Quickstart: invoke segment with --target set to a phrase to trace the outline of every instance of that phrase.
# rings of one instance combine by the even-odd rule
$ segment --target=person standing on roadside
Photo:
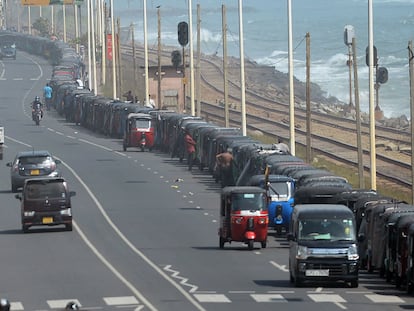
[[[192,167],[194,160],[195,153],[196,149],[195,150],[196,143],[192,137],[188,130],[186,130],[185,133],[184,139],[186,146],[187,153],[188,159],[187,157],[188,165],[188,170],[192,171]]]
[[[53,91],[49,84],[50,83],[47,83],[43,90],[44,97],[46,106],[46,108],[49,112],[51,105]]]

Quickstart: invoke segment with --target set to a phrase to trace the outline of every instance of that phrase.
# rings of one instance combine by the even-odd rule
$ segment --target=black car
[[[66,230],[72,231],[72,214],[71,197],[77,194],[73,191],[69,191],[67,183],[64,178],[57,178],[45,177],[43,178],[27,179],[24,184],[22,194],[16,194],[15,197],[21,201],[21,217],[22,229],[24,233],[28,232],[28,229],[33,226],[51,226],[64,225]]]
[[[57,164],[62,163],[58,160],[55,160],[52,156],[50,152],[45,150],[35,150],[31,151],[23,151],[18,153],[15,158],[13,162],[8,162],[6,165],[10,167],[11,187],[12,192],[17,192],[17,190],[23,186],[25,180],[30,178],[45,177],[45,176],[52,177],[60,177],[61,174],[57,167]]]
[[[16,47],[14,43],[2,43],[0,47],[0,59],[7,58],[16,59]]]

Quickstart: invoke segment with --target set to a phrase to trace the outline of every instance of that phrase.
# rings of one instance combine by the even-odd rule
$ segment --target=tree
[[[41,17],[40,17],[32,24],[32,28],[38,31],[41,37],[49,37],[50,31],[50,27],[48,19]]]

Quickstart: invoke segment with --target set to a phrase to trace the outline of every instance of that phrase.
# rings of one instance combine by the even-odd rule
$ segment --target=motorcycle
[[[36,103],[32,111],[32,118],[36,125],[39,125],[40,123],[41,118],[42,120],[42,115],[43,115],[40,103]]]

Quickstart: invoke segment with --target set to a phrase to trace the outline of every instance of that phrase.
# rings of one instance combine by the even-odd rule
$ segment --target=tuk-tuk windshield
[[[133,122],[132,124],[132,127],[138,128],[142,128],[146,129],[150,128],[150,126],[151,120],[147,119],[135,119],[135,127]]]
[[[352,219],[328,219],[312,219],[304,220],[299,222],[299,240],[347,240],[351,241],[355,240],[355,232]]]
[[[279,201],[282,199],[286,199],[290,197],[290,188],[287,182],[277,182],[275,183],[270,183],[269,185],[269,189],[270,195],[272,200],[276,200]]]
[[[257,210],[261,211],[267,209],[267,205],[265,201],[265,196],[261,193],[236,193],[232,194],[232,210],[234,211],[251,210]]]

